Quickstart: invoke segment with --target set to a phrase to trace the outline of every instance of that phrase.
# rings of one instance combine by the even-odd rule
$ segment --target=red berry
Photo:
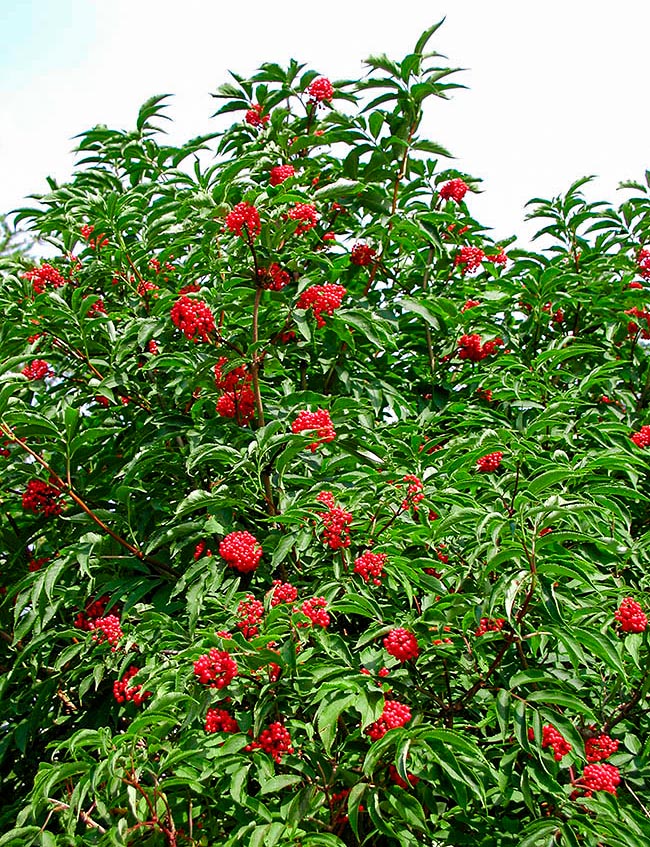
[[[131,686],[128,684],[132,677],[138,673],[139,669],[132,665],[124,675],[121,680],[114,682],[113,687],[114,697],[119,704],[132,701],[137,706],[141,705],[144,700],[153,694],[149,691],[141,692],[142,685],[138,684]]]
[[[289,583],[283,583],[279,580],[274,580],[270,603],[273,608],[281,603],[293,603],[297,598],[298,593],[297,588]]]
[[[350,259],[351,263],[358,266],[367,266],[373,263],[377,251],[364,243],[356,243],[351,250]]]
[[[282,269],[277,263],[273,263],[267,268],[259,268],[258,276],[264,289],[278,291],[283,289],[291,280],[291,276],[287,271]]]
[[[402,662],[416,659],[419,654],[419,646],[415,635],[404,628],[399,627],[390,631],[383,641],[384,646],[388,653]]]
[[[229,733],[236,733],[240,731],[238,723],[226,710],[218,708],[209,708],[206,715],[205,728],[205,732],[210,733],[222,732]]]
[[[580,783],[586,788],[585,794],[588,798],[594,791],[601,790],[616,795],[616,787],[620,782],[620,772],[614,765],[607,764],[590,764],[585,767]]]
[[[622,631],[637,633],[645,631],[648,624],[648,617],[643,611],[639,603],[631,597],[624,598],[615,614],[615,619],[620,622]]]
[[[479,626],[475,631],[475,636],[481,636],[488,632],[492,632],[501,631],[505,623],[505,619],[499,618],[495,619],[485,618],[481,618]]]
[[[59,271],[48,263],[45,263],[39,267],[25,273],[22,277],[32,282],[33,290],[35,295],[43,293],[47,285],[57,288],[65,285],[66,281]]]
[[[295,231],[295,235],[300,235],[314,228],[318,220],[318,214],[315,206],[311,204],[296,202],[294,206],[288,213],[288,217],[292,220],[297,221],[302,221]]]
[[[462,265],[461,271],[464,276],[468,272],[472,272],[478,269],[480,265],[485,258],[485,253],[481,248],[469,245],[462,246],[460,251],[456,256],[454,260],[454,266]]]
[[[314,102],[320,102],[332,100],[334,90],[330,80],[325,77],[319,77],[311,82],[308,88],[308,92],[310,99]]]
[[[248,124],[254,127],[258,127],[266,124],[269,120],[269,115],[262,115],[262,106],[259,104],[255,104],[245,113],[245,119]]]
[[[220,651],[213,647],[208,654],[200,656],[198,660],[194,662],[194,673],[198,678],[200,683],[208,685],[213,688],[221,689],[227,686],[238,673],[238,667],[236,662],[232,659],[227,651]]]
[[[646,249],[641,249],[637,255],[637,267],[639,272],[643,279],[650,279],[650,250]]]
[[[371,577],[375,585],[380,585],[383,572],[387,559],[387,554],[366,551],[354,561],[354,572],[360,575],[367,584]]]
[[[396,701],[386,700],[383,712],[380,718],[365,729],[365,731],[370,737],[372,741],[380,739],[391,729],[403,726],[411,719],[411,712],[409,707]]]
[[[239,619],[236,626],[242,631],[244,638],[249,639],[257,636],[259,632],[258,624],[261,622],[264,612],[264,607],[263,603],[255,599],[253,595],[249,594],[238,604],[237,613]]]
[[[121,628],[120,620],[115,614],[111,614],[105,617],[90,622],[90,628],[94,630],[93,640],[101,644],[106,640],[111,646],[114,652],[117,644],[123,636],[123,632]]]
[[[261,733],[258,740],[253,742],[245,748],[248,750],[261,749],[269,755],[278,763],[280,763],[284,754],[293,752],[292,740],[289,732],[280,721],[275,721]]]
[[[588,738],[585,743],[585,752],[587,762],[592,763],[606,759],[618,750],[619,744],[618,740],[612,738],[604,732],[594,737]]]
[[[53,372],[48,364],[45,360],[35,359],[20,372],[31,381],[44,379],[46,377],[50,376]]]
[[[214,317],[210,309],[204,301],[196,299],[183,295],[176,302],[170,312],[173,324],[189,339],[209,341],[209,333],[215,330]]]
[[[295,176],[295,169],[292,164],[277,165],[271,169],[269,182],[273,186],[279,185],[291,177]]]
[[[335,550],[348,547],[350,543],[349,527],[353,518],[352,514],[339,507],[335,506],[335,502],[332,493],[326,491],[319,494],[316,499],[320,502],[325,503],[330,511],[318,513],[318,517],[323,521],[323,531],[322,540],[329,548]]]
[[[256,570],[263,552],[261,547],[253,535],[246,531],[235,531],[226,536],[221,542],[219,548],[219,553],[229,566],[241,573],[248,573]]]
[[[304,290],[300,296],[296,304],[296,308],[301,309],[311,309],[316,320],[317,327],[322,328],[326,323],[322,315],[323,313],[330,316],[333,315],[335,309],[339,308],[346,293],[346,289],[340,285],[327,283],[323,285],[314,285]]]
[[[239,202],[226,217],[226,225],[229,231],[241,237],[245,237],[252,241],[257,237],[261,231],[261,224],[259,214],[256,208],[251,204],[244,202]]]
[[[568,743],[557,729],[550,725],[543,725],[542,748],[551,747],[554,753],[554,757],[558,762],[572,749],[572,745]]]
[[[460,178],[455,178],[442,185],[440,189],[440,197],[445,200],[451,199],[458,203],[462,201],[468,189],[468,185]]]
[[[481,457],[476,462],[478,469],[478,471],[483,473],[495,471],[500,465],[503,457],[503,454],[500,450]]]
[[[28,482],[26,490],[22,497],[22,508],[26,511],[30,511],[37,516],[41,514],[47,517],[56,516],[61,514],[62,508],[59,502],[62,492],[57,488],[38,479],[33,479]]]
[[[314,412],[304,410],[299,413],[297,419],[291,423],[292,432],[296,434],[307,431],[310,432],[315,432],[318,438],[308,446],[313,454],[317,448],[321,444],[333,441],[336,435],[328,410],[319,409]]]
[[[319,626],[325,628],[330,624],[330,615],[325,611],[327,603],[324,597],[314,597],[303,602],[301,609],[302,613],[310,619],[313,626]]]
[[[240,389],[224,393],[219,399],[216,405],[216,411],[222,417],[231,418],[235,418],[240,425],[245,425],[253,418],[255,410],[255,397],[251,388],[247,385],[243,385]]]

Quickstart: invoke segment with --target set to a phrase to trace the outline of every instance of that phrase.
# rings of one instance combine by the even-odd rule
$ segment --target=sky
[[[172,92],[170,140],[177,142],[217,128],[210,116],[217,108],[209,94],[228,79],[228,69],[248,76],[263,62],[297,59],[333,80],[362,75],[364,57],[383,52],[398,60],[410,52],[422,30],[443,17],[447,19],[429,46],[448,57],[450,65],[466,69],[457,79],[469,88],[455,92],[451,101],[428,100],[421,135],[441,143],[457,157],[449,165],[483,180],[483,193],[470,199],[472,213],[499,239],[516,234],[524,244],[534,230],[524,222],[525,204],[531,197],[557,195],[578,177],[594,173],[599,179],[586,190],[589,198],[620,202],[619,181],[641,178],[649,166],[647,96],[650,63],[647,35],[650,30],[650,4],[642,0],[481,0],[239,0],[0,0],[0,213],[24,205],[26,195],[45,191],[48,174],[63,182],[72,172],[74,136],[99,122],[122,129],[133,128],[139,106],[151,95]]]

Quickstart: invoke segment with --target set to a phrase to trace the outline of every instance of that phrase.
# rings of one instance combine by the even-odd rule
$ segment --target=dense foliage
[[[471,215],[477,180],[452,169],[445,149],[418,134],[425,102],[460,87],[439,54],[427,52],[434,26],[401,62],[371,56],[363,79],[335,84],[298,64],[265,64],[250,80],[239,76],[216,92],[220,114],[234,113],[234,126],[175,148],[163,142],[163,96],[146,102],[131,133],[98,127],[80,135],[75,175],[16,216],[54,247],[55,256],[35,266],[17,258],[2,277],[0,408],[2,575],[0,662],[1,845],[323,845],[640,846],[650,837],[648,578],[650,339],[650,184],[630,184],[620,208],[584,201],[579,180],[562,197],[531,202],[549,247],[542,252],[506,250]]]

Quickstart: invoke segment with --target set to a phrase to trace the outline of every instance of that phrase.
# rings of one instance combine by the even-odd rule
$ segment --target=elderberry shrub
[[[650,595],[647,555],[650,374],[650,181],[629,184],[621,207],[586,202],[579,179],[560,198],[534,201],[529,212],[552,243],[547,251],[517,250],[510,239],[492,240],[472,214],[478,180],[454,169],[441,146],[422,137],[422,111],[459,85],[453,69],[442,66],[433,26],[402,61],[370,57],[362,79],[338,83],[293,61],[285,68],[272,63],[221,88],[217,133],[173,148],[156,128],[165,100],[155,97],[142,107],[132,132],[98,127],[79,136],[80,161],[69,183],[45,194],[16,218],[57,248],[46,262],[18,254],[3,258],[0,403],[2,576],[0,581],[1,809],[2,845],[277,844],[335,847],[579,844],[636,847],[647,842],[648,626]]]

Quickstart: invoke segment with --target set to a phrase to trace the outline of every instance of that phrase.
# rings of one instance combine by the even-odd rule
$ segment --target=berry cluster
[[[548,724],[543,726],[542,733],[542,748],[550,747],[553,751],[555,760],[559,761],[572,750],[572,745],[566,741],[559,731],[551,725]]]
[[[470,299],[468,299],[465,303],[460,309],[461,313],[463,313],[470,309],[481,305],[481,301]]]
[[[620,781],[620,772],[615,766],[606,763],[604,764],[590,764],[585,767],[581,778],[580,783],[586,789],[585,796],[590,797],[593,791],[601,790],[616,795],[616,788]]]
[[[129,681],[138,673],[139,669],[135,666],[131,666],[121,679],[113,683],[113,691],[115,700],[119,703],[132,702],[137,706],[141,705],[144,700],[153,694],[149,691],[140,692],[142,687],[140,684],[129,686]]]
[[[646,327],[640,330],[640,326],[634,321],[630,321],[627,328],[630,336],[635,336],[640,331],[642,339],[646,340],[650,339],[650,311],[634,307],[624,312],[627,315],[631,315],[646,322]]]
[[[205,730],[208,733],[222,732],[229,733],[236,733],[240,731],[238,723],[226,710],[218,708],[209,708],[206,715]]]
[[[31,363],[24,367],[21,372],[25,377],[31,381],[43,379],[53,373],[47,361],[40,359],[34,359]]]
[[[501,631],[505,623],[505,619],[499,618],[495,619],[485,618],[480,618],[479,626],[475,631],[475,636],[481,636],[489,632],[496,632]]]
[[[251,204],[244,202],[239,202],[227,216],[225,222],[227,227],[230,232],[241,237],[245,237],[252,241],[261,233],[261,223],[259,214],[256,208]]]
[[[329,316],[333,315],[335,309],[339,308],[346,293],[346,289],[342,285],[327,283],[323,285],[317,285],[311,286],[303,291],[298,300],[295,308],[302,309],[311,309],[316,320],[317,327],[322,328],[326,323],[322,315],[322,312]]]
[[[406,494],[406,496],[401,505],[402,510],[413,509],[416,513],[418,510],[418,505],[424,498],[422,482],[416,475],[408,474],[403,477],[403,481],[409,483]]]
[[[645,426],[641,427],[640,431],[632,434],[631,439],[636,445],[642,449],[650,445],[650,425]]]
[[[221,357],[214,366],[214,370],[215,384],[218,389],[226,391],[231,391],[243,382],[250,382],[251,377],[248,373],[245,365],[238,366],[229,370],[224,374],[224,366],[228,364],[228,359],[225,357]]]
[[[296,236],[307,232],[315,227],[318,219],[318,215],[315,205],[296,202],[294,206],[288,213],[288,217],[292,220],[301,222],[295,231]]]
[[[482,262],[486,257],[484,252],[481,248],[469,245],[464,245],[454,259],[454,264],[456,267],[461,266],[461,271],[463,275],[469,272],[473,272],[478,269]]]
[[[30,511],[37,516],[41,514],[47,517],[55,516],[61,514],[62,508],[59,502],[61,491],[57,488],[38,479],[33,479],[28,482],[26,490],[22,497],[22,508],[26,511]]]
[[[478,458],[476,463],[479,472],[486,473],[495,471],[500,465],[504,454],[500,451],[496,451]]]
[[[172,321],[176,327],[182,331],[186,338],[194,339],[196,343],[200,339],[204,341],[209,341],[209,333],[215,330],[214,317],[208,305],[203,301],[182,295],[173,306],[170,312]]]
[[[643,611],[639,603],[631,597],[624,598],[615,614],[615,618],[621,625],[621,629],[625,632],[629,632],[638,633],[646,630],[648,623],[648,617]]]
[[[360,575],[367,584],[372,577],[373,585],[380,585],[383,572],[387,559],[387,554],[366,551],[354,561],[354,572]]]
[[[147,351],[152,355],[158,355],[159,349],[156,341],[152,339],[147,344]]]
[[[274,580],[273,585],[270,605],[274,607],[282,603],[293,603],[297,598],[298,592],[295,586],[294,586],[289,583],[282,583],[281,580]]]
[[[110,644],[114,652],[119,641],[123,636],[120,620],[114,613],[110,615],[91,621],[91,629],[94,630],[93,640],[100,644],[106,641]]]
[[[195,562],[201,559],[199,558],[212,556],[212,552],[210,549],[206,549],[207,545],[206,540],[202,540],[196,544],[193,556]]]
[[[299,413],[297,419],[291,423],[292,432],[296,434],[307,431],[316,433],[318,439],[310,444],[309,448],[313,454],[320,444],[327,443],[333,441],[336,435],[328,410],[319,409],[314,412],[304,410]]]
[[[253,418],[255,410],[255,396],[249,385],[244,385],[233,391],[224,393],[218,400],[216,406],[216,410],[219,416],[232,419],[234,417],[239,425],[245,425]]]
[[[295,175],[295,168],[290,164],[284,164],[273,167],[270,172],[270,177],[269,179],[270,185],[275,186],[281,184],[288,179]]]
[[[259,268],[258,274],[262,287],[268,290],[281,291],[291,280],[290,274],[287,271],[282,269],[277,263],[273,263],[267,268]]]
[[[49,561],[50,561],[50,557],[46,556],[35,558],[30,559],[28,566],[28,572],[36,572],[42,569],[43,566]]]
[[[636,259],[638,271],[642,278],[647,280],[650,279],[650,250],[644,248],[639,251]]]
[[[87,601],[84,611],[77,612],[73,624],[75,628],[87,631],[94,629],[95,621],[103,616],[110,599],[108,595],[104,595],[99,598]]]
[[[604,732],[594,737],[588,738],[585,743],[585,752],[587,762],[592,763],[601,761],[607,758],[618,750],[619,744],[618,740],[612,738]]]
[[[366,734],[370,736],[371,740],[375,741],[381,738],[390,730],[405,725],[411,718],[411,712],[409,707],[396,701],[386,700],[384,705],[384,709],[380,718],[365,729]]]
[[[47,285],[57,288],[65,285],[66,281],[60,272],[48,263],[45,263],[39,267],[27,272],[22,277],[32,282],[33,291],[35,295],[42,294],[45,290]]]
[[[408,783],[399,775],[396,767],[392,764],[390,764],[388,770],[389,778],[396,784],[403,789],[407,789],[411,786],[417,785],[420,780],[419,778],[411,773],[407,773]]]
[[[504,251],[502,246],[499,246],[497,254],[487,255],[486,258],[494,264],[501,265],[506,265],[508,260],[506,253]]]
[[[245,112],[245,121],[250,125],[254,127],[264,126],[269,120],[269,115],[262,115],[262,106],[259,104],[253,104],[250,109]]]
[[[463,199],[468,190],[468,186],[461,178],[455,178],[442,185],[440,189],[440,197],[444,200],[454,200],[456,203],[460,203]]]
[[[318,626],[325,628],[330,624],[330,616],[326,610],[327,603],[324,597],[314,597],[303,602],[300,609],[305,616],[309,618],[313,626]]]
[[[138,296],[142,297],[146,297],[150,291],[160,290],[159,286],[152,282],[141,279],[137,286],[137,292]],[[158,295],[152,295],[157,298]]]
[[[334,90],[330,80],[325,77],[319,77],[311,82],[308,88],[308,93],[311,101],[318,103],[331,100],[334,94]]]
[[[255,599],[253,595],[247,594],[245,598],[238,603],[237,614],[239,618],[237,625],[246,639],[254,638],[258,635],[259,631],[258,625],[262,620],[264,613],[264,607],[263,603]]]
[[[350,258],[351,263],[358,266],[367,266],[373,263],[377,251],[364,243],[358,242],[352,248]]]
[[[335,550],[342,548],[347,548],[350,544],[350,538],[349,527],[353,518],[352,514],[336,506],[333,494],[327,490],[319,494],[316,499],[328,506],[328,512],[317,513],[323,524],[322,540],[330,549]]]
[[[498,347],[503,345],[503,340],[499,337],[481,344],[481,337],[477,334],[465,334],[459,339],[458,346],[458,357],[473,362],[477,362],[484,359],[488,356],[496,353]]]
[[[247,573],[257,570],[263,551],[261,546],[252,534],[246,531],[235,531],[226,536],[219,545],[219,553],[229,566],[241,573]]]
[[[87,317],[90,318],[96,317],[100,315],[107,315],[107,313],[104,302],[102,298],[98,298],[89,308],[86,314]]]
[[[404,662],[416,659],[419,654],[419,646],[415,635],[402,627],[398,627],[391,630],[383,641],[384,646],[388,653],[400,662]]]
[[[261,732],[258,740],[251,743],[245,749],[249,751],[256,749],[261,749],[273,758],[277,764],[281,763],[284,753],[293,753],[292,740],[289,732],[282,723],[277,721],[270,724],[268,728]]]
[[[238,667],[236,662],[232,659],[227,651],[221,651],[216,648],[212,648],[209,653],[200,656],[198,660],[194,662],[194,673],[198,678],[200,683],[208,685],[212,688],[222,689],[228,685],[238,673]]]

